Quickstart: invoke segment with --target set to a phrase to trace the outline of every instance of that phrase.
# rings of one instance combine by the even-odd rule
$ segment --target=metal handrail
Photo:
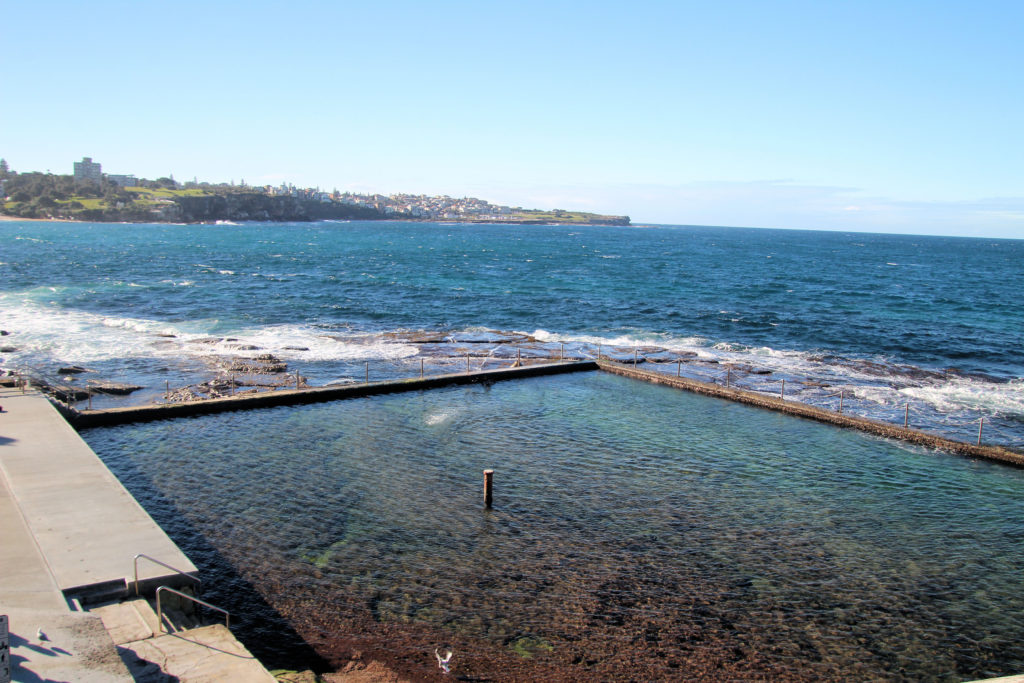
[[[135,592],[137,596],[140,595],[138,569],[138,560],[142,558],[171,570],[195,582],[199,588],[199,593],[202,593],[202,583],[200,579],[150,556],[141,553],[134,556],[134,576]]]
[[[78,391],[78,387],[61,379],[59,375],[52,375],[34,366],[23,364],[13,368],[14,375],[22,381],[22,388],[23,392],[33,384],[42,389],[43,393],[62,394],[66,397],[66,402],[70,405],[72,401],[71,397]]]
[[[162,613],[161,596],[161,592],[169,592],[208,608],[225,614],[225,627],[230,629],[230,612],[187,594],[165,586],[160,586],[156,592],[157,613],[160,630],[165,633],[173,633],[164,629],[164,625]]]

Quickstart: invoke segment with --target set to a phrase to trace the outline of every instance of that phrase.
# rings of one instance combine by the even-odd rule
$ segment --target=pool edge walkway
[[[417,391],[469,384],[482,384],[528,377],[597,370],[599,364],[595,361],[566,360],[554,363],[537,364],[477,371],[334,386],[312,387],[271,391],[177,403],[153,404],[71,412],[67,418],[78,430],[124,424],[194,416],[249,409],[308,404],[395,393]]]
[[[196,568],[44,396],[35,392],[23,394],[5,392],[0,396],[4,410],[0,415],[0,469],[23,518],[50,570],[58,589],[68,598],[87,596],[92,592],[104,590],[133,576],[133,557],[141,552],[194,576]],[[178,584],[177,575],[151,562],[139,564],[139,581],[167,581]]]
[[[134,582],[134,557],[142,552],[195,577],[198,570],[115,477],[43,394],[0,388],[0,573],[0,614],[8,617],[10,668],[14,680],[62,680],[90,683],[133,680],[134,668],[125,664],[124,647],[116,646],[101,616],[82,607],[95,600],[124,600]],[[199,634],[216,644],[203,646],[192,636],[154,636],[154,643],[193,638],[191,649],[179,653],[180,662],[170,662],[190,671],[200,664],[207,669],[233,635],[208,629]],[[139,583],[150,592],[156,584],[178,586],[192,581],[155,563],[139,563]],[[244,647],[234,642],[226,670],[240,672],[239,666],[261,667],[251,656],[243,657]],[[198,681],[224,680],[220,675],[190,676],[181,680]],[[247,680],[256,680],[250,670]]]
[[[999,446],[977,445],[951,439],[894,424],[871,420],[765,394],[752,391],[728,387],[692,379],[644,369],[617,362],[599,360],[596,364],[601,370],[629,378],[668,386],[707,396],[729,400],[841,427],[854,429],[879,436],[970,457],[976,457],[1024,468],[1024,454]]]

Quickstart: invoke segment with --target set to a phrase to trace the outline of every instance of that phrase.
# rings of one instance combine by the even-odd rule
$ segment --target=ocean
[[[59,366],[78,365],[97,372],[88,376],[143,385],[132,397],[98,401],[97,406],[160,400],[168,389],[210,379],[223,358],[271,353],[313,384],[362,380],[368,369],[377,380],[418,373],[419,358],[506,357],[509,346],[478,342],[530,336],[518,353],[588,357],[610,351],[629,361],[638,346],[647,350],[637,356],[689,375],[777,394],[785,378],[790,397],[830,407],[842,389],[847,412],[922,427],[954,438],[971,439],[983,417],[992,443],[1024,446],[1024,241],[684,226],[620,227],[517,226],[379,222],[218,225],[145,225],[0,222],[0,311],[6,336],[0,368],[32,367],[52,374]],[[418,334],[442,343],[414,343]]]
[[[266,662],[341,667],[358,651],[418,679],[432,676],[434,648],[453,647],[455,673],[473,680],[963,680],[1024,672],[1024,608],[1018,567],[1024,548],[1024,472],[595,372],[84,431],[83,437],[201,569],[210,600],[238,616],[240,638]],[[681,226],[597,227],[360,223],[209,225],[109,225],[0,222],[0,308],[4,367],[27,366],[48,374],[75,363],[96,376],[144,386],[131,396],[104,399],[103,405],[161,399],[167,387],[194,386],[219,373],[227,360],[271,354],[313,384],[418,375],[421,361],[433,372],[506,365],[523,358],[587,358],[599,353],[660,370],[776,394],[830,408],[845,394],[844,410],[973,441],[984,417],[985,443],[1024,445],[1024,267],[1024,241]],[[495,508],[481,509],[481,469],[495,469]]]

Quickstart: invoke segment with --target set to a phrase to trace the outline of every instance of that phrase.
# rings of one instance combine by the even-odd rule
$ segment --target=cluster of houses
[[[348,192],[324,192],[319,189],[299,188],[286,184],[279,186],[266,186],[262,189],[269,195],[284,195],[330,203],[338,203],[375,209],[385,215],[406,216],[424,219],[455,220],[469,218],[498,221],[510,219],[514,214],[522,212],[523,208],[494,205],[485,200],[474,198],[455,198],[445,195],[440,196],[401,194],[382,195],[378,194],[360,194]]]

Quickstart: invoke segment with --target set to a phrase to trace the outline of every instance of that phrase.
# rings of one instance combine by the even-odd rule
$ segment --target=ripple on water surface
[[[395,626],[423,636],[417,652],[431,652],[435,641],[476,649],[478,659],[463,657],[463,670],[489,675],[502,657],[571,677],[771,677],[777,679],[952,680],[1024,670],[1024,595],[1015,562],[1024,548],[1024,472],[911,448],[813,423],[599,373],[591,373],[86,431],[87,440],[187,553],[196,553],[212,589],[226,566],[250,583],[271,608],[289,617],[303,637],[324,651],[345,628],[399,641]],[[481,510],[481,469],[495,468],[495,510]],[[239,603],[251,640],[261,617]]]

